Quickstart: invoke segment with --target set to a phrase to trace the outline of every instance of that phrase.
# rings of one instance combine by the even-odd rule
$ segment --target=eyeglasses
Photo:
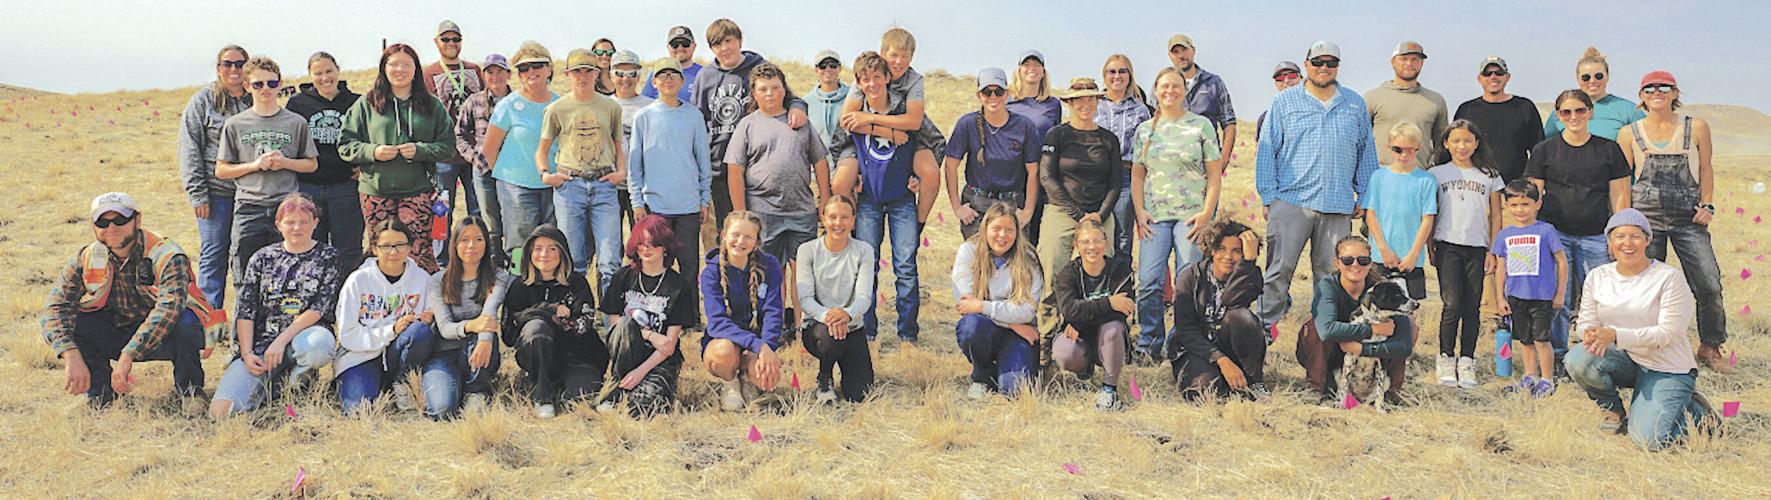
[[[1302,77],[1297,73],[1291,73],[1289,72],[1284,74],[1273,77],[1274,82],[1285,82],[1299,79]]]
[[[134,219],[134,215],[126,216],[120,214],[110,217],[102,217],[94,222],[95,227],[102,229],[108,228],[114,226],[120,226],[128,224]]]
[[[833,59],[825,59],[817,64],[815,67],[820,70],[829,69],[835,69],[840,68],[841,64]]]
[[[1585,74],[1580,75],[1580,80],[1584,82],[1599,81],[1605,80],[1606,76],[1604,72],[1597,72],[1599,73]]]
[[[378,244],[374,246],[377,250],[393,252],[403,251],[411,247],[411,243],[399,243],[397,244]]]
[[[1127,75],[1131,74],[1131,68],[1110,68],[1106,70],[1105,69],[1105,73],[1111,75]]]
[[[610,56],[614,54],[616,50],[610,49],[592,49],[590,54],[597,56]]]
[[[1568,117],[1586,114],[1590,109],[1586,107],[1579,107],[1581,108],[1567,109],[1561,109],[1557,111],[1558,115],[1562,117]]]
[[[1504,70],[1496,69],[1488,70],[1486,69],[1479,74],[1484,77],[1499,76],[1507,76],[1508,72]]]
[[[1658,84],[1656,85],[1651,85],[1640,88],[1642,92],[1648,94],[1657,94],[1670,93],[1678,90],[1673,85]]]
[[[687,48],[693,46],[693,42],[687,39],[679,38],[669,41],[669,47],[675,49]]]
[[[1347,266],[1351,266],[1355,265],[1362,266],[1367,266],[1372,263],[1372,259],[1368,256],[1359,256],[1355,257],[1349,256],[1341,256],[1337,258],[1341,264]]]
[[[989,97],[999,97],[1007,94],[1007,90],[1000,87],[996,87],[988,87],[979,91],[980,94]]]
[[[641,72],[640,70],[624,70],[616,69],[612,71],[612,75],[616,77],[625,78],[635,78],[640,76]]]
[[[1409,147],[1391,146],[1390,149],[1393,153],[1398,154],[1409,154],[1414,153],[1419,151],[1421,149],[1418,147]]]
[[[217,67],[224,67],[237,69],[242,68],[246,64],[247,60],[243,59],[238,60],[223,60],[217,63]]]
[[[280,80],[269,80],[267,81],[258,81],[250,82],[249,85],[254,89],[264,89],[268,87],[270,89],[276,89],[280,87]]]
[[[546,62],[530,62],[526,63],[521,63],[517,65],[518,72],[526,72],[538,69],[550,67],[551,64]]]
[[[438,38],[439,41],[445,43],[459,43],[464,39],[458,35],[454,37],[442,37]]]
[[[1318,67],[1337,68],[1340,64],[1340,59],[1322,58],[1318,58],[1311,59],[1307,62],[1312,66]]]

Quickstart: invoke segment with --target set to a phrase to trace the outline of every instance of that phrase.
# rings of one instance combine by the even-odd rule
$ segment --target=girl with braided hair
[[[760,250],[761,219],[750,211],[735,211],[727,216],[721,232],[719,249],[709,254],[700,277],[700,286],[706,321],[706,334],[702,339],[702,358],[707,371],[722,382],[721,410],[737,411],[745,407],[757,391],[772,391],[780,381],[781,361],[776,352],[783,344],[783,321],[782,271],[778,260]]]

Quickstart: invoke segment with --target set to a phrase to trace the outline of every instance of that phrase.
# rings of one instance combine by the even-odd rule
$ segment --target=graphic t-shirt
[[[1488,247],[1490,201],[1491,195],[1503,189],[1504,185],[1500,177],[1490,177],[1476,168],[1462,168],[1450,163],[1434,167],[1428,171],[1437,179],[1439,212],[1435,220],[1433,240],[1469,247]]]
[[[1557,265],[1553,254],[1564,251],[1560,234],[1555,227],[1545,222],[1539,221],[1527,226],[1508,226],[1501,229],[1491,249],[1491,253],[1505,260],[1506,277],[1505,296],[1531,300],[1553,300],[1557,287]]]
[[[263,247],[251,259],[239,285],[240,293],[236,305],[236,319],[252,320],[254,328],[252,349],[255,354],[262,354],[280,333],[291,324],[295,317],[306,311],[317,311],[322,317],[318,324],[330,325],[335,314],[335,302],[342,279],[336,264],[337,251],[327,243],[315,243],[314,247],[303,253],[290,253],[281,243]]]
[[[284,157],[291,159],[308,159],[317,156],[317,150],[306,119],[286,109],[280,108],[269,117],[259,115],[250,109],[229,118],[223,125],[218,160],[235,164],[249,163],[272,151],[280,151]],[[296,173],[291,170],[278,169],[252,172],[236,180],[236,203],[265,206],[280,202],[284,195],[296,191],[298,182]]]
[[[624,144],[621,127],[622,119],[622,109],[612,98],[594,94],[589,100],[580,101],[569,96],[560,99],[549,105],[545,111],[541,131],[541,139],[553,139],[560,147],[555,157],[556,167],[563,173],[573,174],[600,168],[613,167],[615,159],[615,146]]]
[[[668,269],[662,275],[649,276],[632,266],[623,266],[612,276],[604,294],[599,309],[604,314],[617,314],[634,320],[644,329],[661,332],[670,326],[688,326],[695,322],[697,311],[696,304],[689,299],[687,283],[677,271]],[[672,354],[671,358],[681,361],[681,349]]]

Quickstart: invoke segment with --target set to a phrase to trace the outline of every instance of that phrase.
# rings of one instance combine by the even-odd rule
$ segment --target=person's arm
[[[454,129],[456,153],[477,168],[481,168],[485,164],[483,158],[479,156],[478,142],[476,138],[477,126],[474,115],[479,107],[483,106],[485,93],[476,93],[465,101],[454,119]]]
[[[1584,333],[1590,328],[1604,326],[1599,323],[1602,319],[1598,317],[1598,305],[1593,293],[1594,283],[1598,277],[1599,273],[1588,273],[1584,281],[1581,285],[1580,302],[1578,306],[1576,315],[1572,321],[1568,337],[1572,340],[1584,338]]]
[[[1145,194],[1145,188],[1148,184],[1147,180],[1148,170],[1143,162],[1132,163],[1132,181],[1131,188],[1132,204],[1135,221],[1130,221],[1134,230],[1141,226],[1148,215],[1144,206]],[[1134,235],[1139,234],[1134,231]]]
[[[1095,213],[1100,221],[1107,221],[1112,216],[1120,198],[1120,193],[1124,186],[1124,175],[1120,172],[1124,165],[1121,159],[1120,146],[1116,137],[1111,134],[1105,134],[1109,146],[1107,159],[1108,165],[1108,189],[1105,197]]]
[[[1245,251],[1245,255],[1252,256],[1257,258],[1245,258],[1237,263],[1225,285],[1224,294],[1220,301],[1220,305],[1229,310],[1252,307],[1255,301],[1259,299],[1262,292],[1263,278],[1261,268],[1256,264],[1258,253]]]
[[[1219,172],[1226,170],[1233,156],[1237,134],[1238,119],[1235,112],[1231,94],[1226,86],[1222,86],[1222,81],[1219,77],[1220,89],[1219,96],[1219,116],[1218,123],[1222,124],[1220,136],[1215,138],[1214,150],[1221,148],[1220,152],[1214,162]]]
[[[1276,100],[1272,109],[1267,114],[1275,119],[1264,123],[1258,137],[1255,176],[1255,187],[1263,206],[1270,206],[1278,194],[1279,182],[1277,170],[1279,166],[1279,155],[1283,134],[1284,123],[1283,114],[1274,112],[1281,111],[1280,102]],[[1139,150],[1134,146],[1134,155]]]
[[[1018,215],[1019,222],[1023,227],[1030,222],[1031,215],[1036,207],[1040,191],[1040,182],[1038,182],[1038,165],[1034,162],[1029,162],[1025,164],[1026,176],[1026,189],[1023,201],[1023,207]]]
[[[213,98],[210,92],[199,91],[190,99],[182,115],[178,137],[178,153],[180,174],[188,201],[192,207],[206,206],[209,202],[209,179],[215,174],[211,171],[213,164],[204,160],[204,151],[209,145],[207,122],[209,99]]]
[[[612,141],[608,146],[615,152],[612,166],[613,172],[604,176],[604,180],[618,186],[625,186],[627,177],[628,147],[629,143],[623,126],[618,126],[621,122],[621,112],[618,106],[610,119],[615,126],[607,127]]]
[[[1036,165],[1036,171],[1030,174],[1030,179],[1037,179],[1037,184],[1047,193],[1049,205],[1059,208],[1067,216],[1074,220],[1082,219],[1084,213],[1064,187],[1061,172],[1058,165],[1059,161],[1057,149],[1067,145],[1068,139],[1059,132],[1062,128],[1054,127],[1047,135]],[[1036,196],[1036,191],[1028,190],[1027,205],[1032,206]]]
[[[1630,126],[1623,126],[1618,133],[1616,143],[1626,163],[1633,173],[1638,169],[1633,143],[1634,127]]]
[[[727,175],[727,188],[734,212],[747,210],[747,190],[745,176],[745,165],[737,163],[727,163],[726,171]],[[736,151],[731,147],[737,144],[730,144],[727,151]]]
[[[1659,283],[1656,292],[1660,299],[1654,326],[1635,328],[1615,327],[1617,347],[1628,351],[1660,349],[1673,344],[1688,342],[1687,331],[1695,315],[1695,304],[1693,295],[1681,271],[1662,273],[1665,278]]]
[[[1019,324],[1033,324],[1037,305],[1044,292],[1043,272],[1036,271],[1033,273],[1030,294],[1033,299],[1025,302],[1017,302],[1012,298],[1007,298],[1000,300],[990,300],[983,297],[983,313],[997,323],[1004,325]],[[1011,272],[1005,269],[1000,272]]]
[[[1557,286],[1552,299],[1552,305],[1559,309],[1565,304],[1566,297],[1570,276],[1570,269],[1565,249],[1557,249],[1553,254],[1556,261],[1557,271]],[[1502,272],[1498,274],[1504,277],[1506,273]]]
[[[1095,323],[1100,318],[1114,312],[1109,301],[1105,297],[1091,300],[1086,298],[1079,282],[1082,274],[1073,260],[1063,266],[1055,278],[1052,290],[1059,311],[1065,324]],[[1109,269],[1103,269],[1104,279],[1111,279]]]
[[[643,142],[651,121],[651,113],[643,111],[635,116],[632,134],[626,144],[626,184],[629,190],[630,206],[637,210],[646,210],[645,189],[645,160],[643,152]]]
[[[1187,221],[1188,225],[1192,228],[1185,237],[1190,240],[1201,238],[1206,228],[1210,226],[1216,215],[1216,211],[1220,202],[1223,172],[1227,160],[1222,161],[1213,155],[1218,155],[1218,146],[1212,141],[1216,139],[1208,135],[1202,138],[1205,143],[1203,148],[1207,184],[1204,202],[1201,211]]]
[[[1401,255],[1396,253],[1384,236],[1380,219],[1375,208],[1370,208],[1369,202],[1374,200],[1360,200],[1368,205],[1363,209],[1364,215],[1363,219],[1368,230],[1375,260],[1387,267],[1394,267],[1401,262]]]
[[[55,286],[50,291],[40,316],[44,339],[53,354],[59,358],[66,358],[65,353],[74,352],[74,357],[78,358],[77,346],[74,340],[74,331],[80,307],[80,300],[84,292],[81,255],[78,254],[64,264]]]
[[[1611,213],[1616,213],[1622,210],[1630,207],[1631,200],[1630,179],[1626,175],[1625,177],[1612,179],[1608,182],[1609,192],[1608,198],[1609,198]]]
[[[427,301],[430,310],[434,312],[434,322],[436,333],[444,339],[456,340],[466,337],[466,320],[472,318],[457,318],[447,303],[443,290],[443,283],[445,273],[438,273],[430,278],[427,283]]]
[[[1711,130],[1706,120],[1692,118],[1692,138],[1698,150],[1697,179],[1699,186],[1699,204],[1712,204],[1714,199],[1714,170],[1712,160],[1713,155]]]
[[[816,190],[816,197],[819,207],[823,207],[825,201],[831,196],[831,166],[828,159],[830,155],[824,141],[811,129],[802,129],[802,133],[805,158],[808,163],[812,165]]]
[[[1502,204],[1502,195],[1499,189],[1494,189],[1488,196],[1489,200],[1488,221],[1488,241],[1493,242],[1497,239],[1498,234],[1502,226],[1501,218]]]
[[[745,176],[746,166],[752,163],[753,158],[747,154],[749,149],[748,144],[750,133],[750,126],[755,120],[740,120],[739,124],[735,127],[729,138],[723,160],[726,165],[727,190],[734,211],[743,211],[747,209],[747,184]]]
[[[701,207],[713,207],[711,182],[714,176],[712,168],[710,137],[708,130],[703,126],[692,127],[694,136],[690,143],[694,153],[693,158],[697,164],[700,177]]]
[[[972,271],[975,250],[972,242],[967,241],[960,244],[954,255],[949,278],[953,288],[953,297],[957,300],[972,294],[976,283]],[[973,297],[981,300],[987,297]]]
[[[1429,214],[1423,216],[1417,229],[1417,233],[1409,248],[1409,253],[1402,258],[1403,269],[1411,270],[1418,267],[1419,259],[1426,250],[1427,244],[1431,241],[1435,223],[1436,215]]]
[[[780,265],[763,265],[765,285],[763,295],[759,298],[762,319],[760,323],[762,340],[770,349],[779,349],[782,345],[782,339],[786,320],[784,312],[784,298],[782,293],[784,274]],[[762,352],[758,349],[752,352]]]
[[[1174,284],[1175,293],[1173,310],[1174,332],[1167,338],[1166,351],[1172,360],[1181,352],[1193,352],[1206,354],[1208,360],[1214,362],[1224,356],[1207,337],[1206,332],[1208,324],[1202,310],[1203,305],[1196,302],[1196,295],[1199,279],[1199,266],[1187,265],[1179,274]]]
[[[378,145],[369,140],[369,116],[372,111],[368,98],[361,98],[345,112],[337,151],[341,159],[352,164],[369,165],[376,162],[375,151]]]
[[[795,276],[798,304],[803,317],[821,322],[831,306],[823,304],[818,301],[816,292],[818,267],[835,264],[835,262],[826,262],[817,258],[817,246],[823,245],[820,237],[801,245],[796,249],[796,261],[799,268]],[[849,243],[852,245],[858,243],[858,239]]]
[[[489,171],[494,170],[505,138],[507,134],[505,130],[495,125],[489,125],[488,130],[480,145],[480,151],[479,153],[484,161],[485,169]]]
[[[1355,171],[1353,187],[1357,199],[1362,199],[1368,191],[1372,175],[1380,166],[1378,153],[1370,125],[1365,123],[1361,122],[1361,131],[1356,135],[1356,139],[1359,143],[1358,150],[1358,160]]]
[[[1312,312],[1318,335],[1323,342],[1332,344],[1348,341],[1356,341],[1368,338],[1372,335],[1371,325],[1351,323],[1337,320],[1337,309],[1334,296],[1341,291],[1335,289],[1341,285],[1334,279],[1323,279],[1316,282],[1312,304]]]
[[[661,348],[655,348],[651,354],[638,366],[629,373],[636,374],[642,377],[650,372],[674,354],[678,345],[682,329],[681,325],[668,325],[664,331],[656,334],[667,336],[668,340]],[[624,376],[624,374],[615,373],[614,376]]]
[[[1547,119],[1544,123],[1542,129],[1542,135],[1546,138],[1559,134],[1563,129],[1563,125],[1553,108],[1552,111]]]
[[[877,273],[873,271],[872,264],[877,258],[876,253],[870,245],[859,240],[851,240],[849,245],[861,245],[859,251],[861,258],[855,265],[856,278],[850,294],[850,303],[843,309],[852,320],[861,318],[874,307],[874,299],[875,282]]]
[[[761,347],[767,344],[758,334],[743,329],[730,317],[731,313],[727,305],[726,296],[727,291],[721,285],[720,273],[724,272],[724,262],[714,262],[704,266],[701,275],[700,284],[703,307],[706,318],[706,334],[714,338],[727,340],[750,352],[760,352]]]

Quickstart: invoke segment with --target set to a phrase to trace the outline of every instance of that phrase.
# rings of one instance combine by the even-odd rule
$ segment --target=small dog
[[[1408,295],[1404,278],[1399,276],[1389,276],[1373,284],[1361,296],[1359,306],[1350,319],[1351,323],[1373,324],[1409,315],[1419,307],[1419,302]],[[1390,380],[1379,358],[1359,356],[1349,356],[1344,362],[1342,367],[1334,377],[1345,395],[1349,394],[1358,401],[1371,405],[1378,411],[1382,412],[1383,395],[1391,389]],[[1361,341],[1368,344],[1384,340],[1374,337]]]

